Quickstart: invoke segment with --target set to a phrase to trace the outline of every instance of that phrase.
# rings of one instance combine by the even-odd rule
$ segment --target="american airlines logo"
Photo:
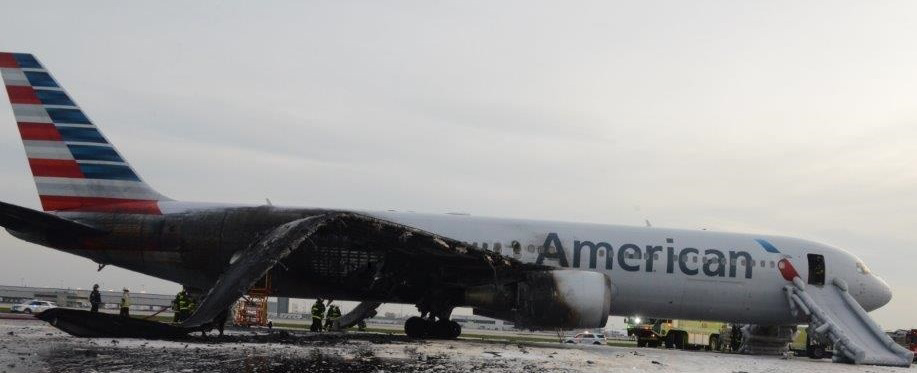
[[[572,252],[572,268],[582,268],[611,270],[616,269],[631,272],[649,272],[664,271],[673,274],[676,270],[686,275],[694,276],[701,274],[710,277],[727,277],[734,278],[741,275],[750,280],[753,274],[754,260],[749,252],[731,250],[726,252],[715,249],[700,249],[689,247],[677,249],[673,238],[666,238],[667,245],[641,245],[630,243],[622,244],[616,248],[609,242],[573,241]],[[547,236],[536,260],[536,264],[544,264],[546,260],[556,261],[559,267],[570,267],[568,252],[557,233],[551,233]],[[583,260],[588,259],[584,267]]]

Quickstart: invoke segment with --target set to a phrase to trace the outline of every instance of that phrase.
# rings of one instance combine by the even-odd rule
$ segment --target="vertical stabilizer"
[[[75,210],[80,211],[114,211],[153,214],[159,213],[158,201],[169,200],[146,184],[45,68],[30,54],[0,52],[0,70],[21,136],[43,209],[47,211]]]

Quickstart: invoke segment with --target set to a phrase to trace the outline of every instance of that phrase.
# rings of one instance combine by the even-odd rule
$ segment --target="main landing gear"
[[[419,339],[427,338],[438,339],[456,339],[461,333],[461,326],[457,322],[446,319],[437,319],[432,316],[425,318],[415,316],[408,319],[405,323],[405,332],[408,337]]]

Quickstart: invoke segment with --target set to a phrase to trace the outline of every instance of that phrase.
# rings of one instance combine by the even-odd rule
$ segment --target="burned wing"
[[[416,304],[421,313],[432,318],[448,320],[454,307],[466,306],[475,308],[476,313],[515,322],[517,326],[535,329],[597,327],[604,325],[610,306],[610,283],[605,275],[594,272],[552,270],[548,267],[523,263],[452,239],[411,227],[357,213],[324,211],[280,225],[237,253],[215,283],[194,315],[184,325],[192,327],[208,322],[266,274],[270,274],[275,294],[283,296]]]

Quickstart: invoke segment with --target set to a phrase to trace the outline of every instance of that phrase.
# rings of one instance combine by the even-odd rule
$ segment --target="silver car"
[[[575,344],[583,344],[600,345],[604,345],[608,343],[604,334],[596,334],[588,332],[584,332],[575,335],[566,339],[564,343]]]
[[[55,308],[58,306],[53,302],[37,300],[31,300],[12,306],[11,312],[18,313],[24,313],[28,314],[39,313],[49,309]]]

